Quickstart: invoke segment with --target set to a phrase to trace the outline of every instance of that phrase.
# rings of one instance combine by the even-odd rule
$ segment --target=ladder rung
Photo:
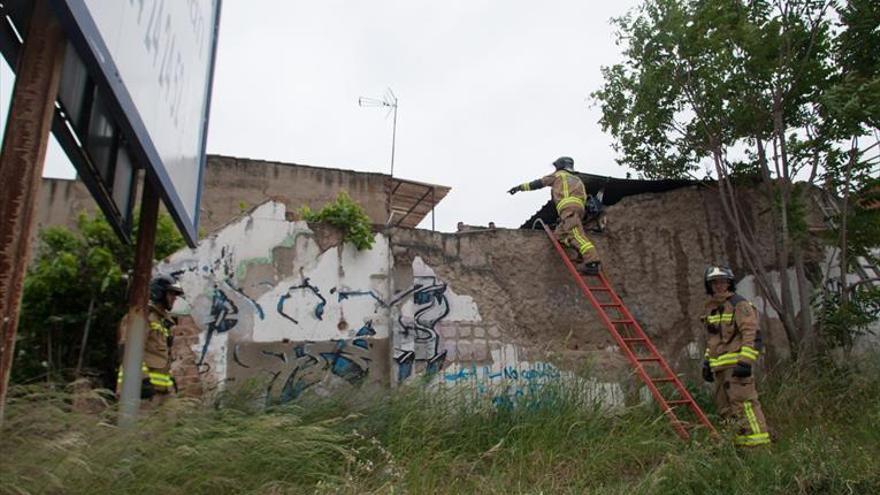
[[[588,286],[586,287],[592,291],[609,291],[611,290],[605,287],[596,287]]]
[[[599,306],[602,307],[619,307],[622,305],[615,303],[599,303]]]
[[[633,324],[636,323],[632,320],[611,320],[611,323],[614,324]]]
[[[668,377],[664,377],[660,378],[651,378],[651,381],[655,383],[670,383],[675,381],[674,378]]]
[[[623,338],[623,341],[626,342],[633,342],[646,341],[646,339],[645,338],[637,337],[633,337],[631,338]]]
[[[662,360],[658,357],[637,357],[636,360],[642,362],[652,362],[650,361],[658,362]]]

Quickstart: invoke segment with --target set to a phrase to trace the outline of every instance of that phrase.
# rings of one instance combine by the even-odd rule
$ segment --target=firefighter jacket
[[[519,188],[524,191],[536,190],[545,187],[551,187],[551,196],[558,212],[571,207],[578,207],[583,211],[587,197],[585,188],[579,177],[568,171],[564,170],[559,170],[554,173],[531,182],[522,184]]]
[[[758,326],[757,311],[751,303],[740,295],[729,293],[721,297],[711,297],[705,304],[705,312],[701,319],[704,323],[707,331],[707,345],[705,356],[713,372],[734,367],[738,362],[742,362],[753,365],[758,358],[761,347],[761,339]]]
[[[170,390],[174,384],[170,373],[171,361],[171,349],[172,341],[171,328],[174,324],[172,317],[163,310],[150,304],[148,315],[148,328],[144,351],[144,374],[150,379],[150,383],[159,390]]]

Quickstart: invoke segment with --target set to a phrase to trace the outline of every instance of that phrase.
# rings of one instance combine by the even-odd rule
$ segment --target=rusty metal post
[[[147,308],[149,301],[149,286],[151,275],[159,205],[159,198],[149,176],[145,176],[134,265],[134,270],[129,297],[129,311],[120,325],[121,334],[124,338],[123,379],[120,396],[120,406],[119,425],[124,428],[132,428],[135,424],[140,406],[142,367],[147,328]]]
[[[32,225],[58,89],[63,58],[64,38],[59,22],[51,15],[46,0],[37,0],[18,63],[16,76],[0,158],[0,336],[0,424],[2,420],[9,378],[12,366],[24,277],[29,256]]]

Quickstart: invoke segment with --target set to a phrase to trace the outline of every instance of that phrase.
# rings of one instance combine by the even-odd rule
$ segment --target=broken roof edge
[[[630,179],[585,173],[573,171],[583,182],[588,194],[595,196],[599,191],[603,191],[602,205],[610,206],[617,203],[625,197],[630,196],[649,193],[660,193],[696,185],[705,185],[717,181],[688,179]],[[548,200],[541,208],[521,225],[519,229],[534,229],[535,222],[540,219],[547,223],[555,223],[558,215],[552,200]]]

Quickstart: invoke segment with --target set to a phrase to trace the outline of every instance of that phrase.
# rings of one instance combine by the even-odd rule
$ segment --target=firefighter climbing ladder
[[[584,276],[579,273],[548,226],[539,220],[560,256],[587,298],[591,302],[618,345],[650,392],[658,405],[670,421],[677,434],[686,441],[690,438],[689,427],[693,425],[678,418],[682,408],[691,411],[699,423],[714,435],[718,435],[714,427],[661,355],[608,282],[603,273],[596,276]],[[599,281],[589,284],[587,280]]]

